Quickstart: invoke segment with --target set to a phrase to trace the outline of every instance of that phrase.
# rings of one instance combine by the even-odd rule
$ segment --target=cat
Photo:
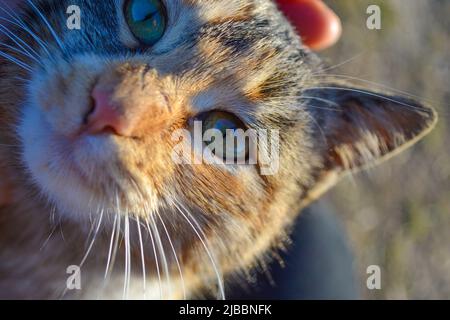
[[[9,192],[10,203],[0,208],[0,298],[19,299],[186,299],[213,294],[225,299],[225,282],[238,278],[246,270],[266,265],[288,241],[290,228],[298,213],[334,185],[341,177],[381,162],[415,143],[432,130],[438,118],[433,109],[409,98],[359,87],[324,77],[320,60],[304,46],[293,28],[272,0],[35,0],[25,2],[20,13],[2,5],[0,60],[0,168],[2,194]],[[178,163],[173,160],[172,151],[179,141],[173,140],[173,132],[191,129],[195,119],[215,130],[268,130],[279,134],[279,169],[272,174],[262,175],[258,164]],[[74,5],[81,9],[80,29],[69,30],[66,24],[68,7]]]

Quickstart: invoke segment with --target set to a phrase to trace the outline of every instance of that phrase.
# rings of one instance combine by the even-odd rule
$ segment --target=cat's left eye
[[[128,0],[125,4],[124,12],[126,21],[132,33],[139,42],[145,45],[151,46],[157,43],[163,37],[167,24],[167,19],[166,10],[161,0]]]

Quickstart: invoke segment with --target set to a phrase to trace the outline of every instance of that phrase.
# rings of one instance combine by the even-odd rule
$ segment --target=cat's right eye
[[[209,148],[213,147],[212,151],[214,155],[225,160],[231,160],[234,162],[244,160],[244,161],[248,158],[249,150],[249,145],[245,139],[239,138],[239,135],[245,135],[246,127],[242,120],[230,113],[221,111],[212,111],[210,112],[206,112],[198,116],[196,120],[202,122],[203,137],[207,137],[210,135],[214,136],[214,132],[220,133],[220,137],[212,138],[214,143],[205,144]],[[217,138],[221,140],[219,145],[217,140]]]
[[[138,41],[143,44],[149,46],[156,44],[163,36],[167,25],[167,19],[166,10],[161,0],[128,0],[125,4],[124,12],[126,21],[130,30]]]

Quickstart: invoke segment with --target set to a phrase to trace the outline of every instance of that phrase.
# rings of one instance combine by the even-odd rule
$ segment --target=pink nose
[[[110,133],[122,136],[128,136],[130,133],[130,128],[125,117],[119,113],[117,109],[111,101],[112,93],[106,90],[95,87],[92,93],[92,97],[94,101],[93,111],[87,116],[87,127],[86,132],[92,135],[106,133]]]

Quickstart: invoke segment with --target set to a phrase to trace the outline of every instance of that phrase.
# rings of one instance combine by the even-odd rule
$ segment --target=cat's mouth
[[[90,191],[90,199],[83,199],[90,201],[89,208],[91,210],[101,207],[116,211],[123,212],[127,211],[136,212],[142,211],[143,202],[147,207],[157,202],[157,198],[153,187],[150,183],[150,179],[145,179],[145,175],[134,166],[132,161],[126,156],[136,151],[138,142],[128,140],[106,132],[95,136],[83,135],[76,140],[71,142],[68,160],[71,164],[65,167],[69,175],[72,175],[80,185],[80,187]]]

